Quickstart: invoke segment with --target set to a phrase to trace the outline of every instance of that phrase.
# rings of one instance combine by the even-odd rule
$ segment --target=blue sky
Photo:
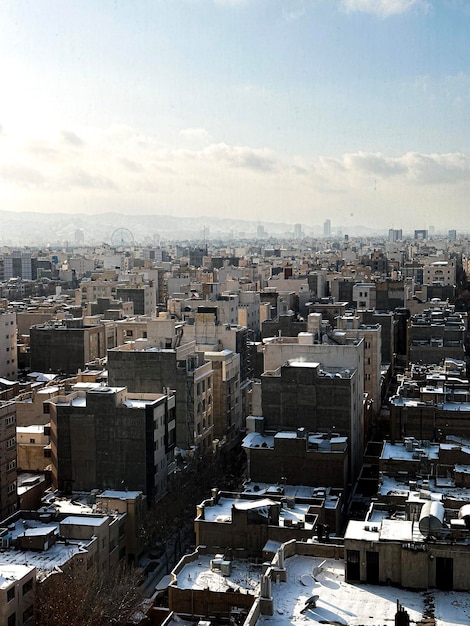
[[[353,222],[381,228],[415,228],[433,225],[438,229],[470,230],[467,210],[470,187],[470,0],[73,0],[3,0],[0,4],[0,68],[2,83],[0,106],[0,208],[10,210],[148,213],[179,213],[183,215],[235,215],[239,217],[319,224],[328,216],[341,228]]]

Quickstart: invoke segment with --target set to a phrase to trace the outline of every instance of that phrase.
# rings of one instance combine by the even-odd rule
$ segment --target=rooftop
[[[250,509],[255,510],[263,517],[269,518],[270,512],[270,507],[275,505],[279,506],[279,502],[267,498],[251,499],[220,497],[215,504],[204,507],[204,520],[207,522],[230,523],[232,520],[232,515],[233,509],[246,510]],[[279,514],[279,527],[297,525],[300,521],[306,530],[314,529],[314,523],[304,521],[309,512],[310,503],[304,504],[291,501],[288,506],[283,501]]]
[[[343,561],[295,555],[285,560],[287,572],[287,582],[272,583],[271,591],[274,601],[274,616],[261,615],[257,624],[283,625],[296,623],[317,624],[335,624],[351,626],[382,626],[386,624],[393,624],[398,600],[410,616],[411,623],[417,622],[427,615],[430,597],[434,602],[435,626],[459,626],[470,621],[470,599],[467,593],[437,591],[413,592],[389,586],[378,586],[367,584],[350,584],[345,582]],[[305,610],[305,602],[313,595],[319,596],[315,608]]]
[[[324,433],[300,434],[296,431],[280,431],[280,432],[269,434],[264,434],[253,432],[247,434],[242,441],[242,446],[245,448],[258,449],[256,448],[274,449],[276,440],[285,439],[303,439],[308,444],[308,448],[322,452],[343,451],[349,438],[338,435]]]
[[[243,593],[257,594],[259,590],[261,571],[261,565],[255,565],[247,561],[234,559],[231,563],[231,573],[227,575],[218,570],[211,568],[211,561],[218,558],[223,558],[223,555],[193,553],[196,559],[192,560],[187,559],[181,570],[172,575],[174,579],[172,583],[180,589],[187,589],[200,590],[207,589],[217,592],[231,590]]]

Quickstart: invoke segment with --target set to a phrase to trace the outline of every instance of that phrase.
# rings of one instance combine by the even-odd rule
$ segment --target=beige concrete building
[[[10,380],[16,380],[18,371],[17,354],[17,336],[16,313],[8,310],[0,306],[0,378],[4,378]],[[6,301],[2,301],[4,305]]]
[[[376,288],[375,283],[354,283],[352,290],[352,299],[356,309],[359,310],[374,310],[376,307]]]
[[[11,563],[0,563],[0,623],[4,626],[29,626],[34,624],[34,599],[36,583],[36,568],[30,565]]]
[[[204,357],[211,363],[213,372],[212,383],[212,388],[214,429],[213,434],[214,439],[222,443],[231,449],[240,443],[241,433],[244,426],[242,410],[240,375],[240,355],[229,350],[222,350],[218,352],[210,351],[204,353]]]
[[[381,405],[382,384],[381,377],[382,343],[382,327],[378,324],[363,325],[358,316],[343,316],[337,320],[336,329],[332,336],[334,340],[341,342],[348,341],[362,337],[364,341],[364,389],[374,404],[374,413],[380,411]]]
[[[18,470],[26,472],[43,472],[51,463],[50,428],[50,424],[45,425],[35,425],[23,427],[17,427],[17,442]]]
[[[20,394],[15,398],[17,427],[27,427],[37,425],[44,425],[48,424],[50,420],[49,415],[49,408],[47,401],[61,394],[61,388],[57,385],[51,385],[39,388],[35,387],[29,391]]]
[[[438,500],[422,499],[421,506],[416,520],[392,519],[384,518],[377,522],[350,520],[344,538],[347,582],[358,581],[374,584],[392,584],[407,588],[424,589],[431,587],[443,590],[458,590],[467,591],[470,586],[470,572],[468,566],[470,551],[468,540],[468,530],[465,524],[444,527],[445,509]]]
[[[428,285],[437,285],[441,286],[448,285],[456,285],[456,259],[450,259],[448,260],[439,260],[429,263],[425,263],[423,266],[423,284]]]

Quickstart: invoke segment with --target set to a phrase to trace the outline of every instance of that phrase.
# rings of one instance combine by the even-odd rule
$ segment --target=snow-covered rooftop
[[[12,564],[0,563],[0,589],[6,588],[10,586],[12,582],[20,580],[27,575],[31,571],[35,569],[32,566],[23,564]]]
[[[250,432],[243,438],[242,445],[245,448],[256,449],[260,448],[269,449],[274,449],[276,440],[287,439],[295,439],[299,438],[304,440],[306,445],[319,451],[328,452],[338,448],[342,452],[345,445],[347,444],[348,438],[340,435],[323,433],[306,433],[306,437],[298,434],[297,431],[281,431],[274,433],[263,434],[256,432]]]
[[[230,523],[232,520],[232,512],[233,508],[241,510],[255,509],[262,514],[266,513],[266,517],[268,517],[268,508],[276,503],[268,498],[252,499],[247,499],[220,497],[217,503],[212,506],[205,506],[204,511],[204,520],[208,522]],[[305,521],[305,517],[308,513],[310,504],[302,504],[295,502],[291,502],[289,506],[281,506],[279,516],[279,526],[284,526],[289,525],[293,522],[304,522],[305,529],[313,529],[313,523]]]
[[[222,557],[222,555],[203,555],[199,554],[196,560],[187,562],[181,570],[176,575],[176,585],[182,589],[209,589],[216,592],[223,591],[230,589],[244,593],[257,594],[259,588],[261,572],[261,566],[255,565],[247,561],[237,560],[231,561],[231,575],[223,575],[221,571],[211,569],[211,560]]]
[[[407,449],[406,445],[402,443],[397,443],[393,444],[385,441],[381,458],[383,460],[387,460],[391,459],[411,461],[415,459],[413,455],[416,455],[418,450],[421,456],[425,456],[430,459],[437,460],[439,457],[439,445],[437,444],[429,445],[429,442],[422,443],[415,440],[410,442],[409,449]]]
[[[288,624],[332,624],[352,626],[382,626],[386,624],[393,624],[398,600],[410,616],[411,624],[420,621],[429,609],[430,599],[434,605],[435,626],[459,626],[470,623],[470,597],[468,593],[431,590],[420,592],[414,592],[390,586],[378,586],[367,584],[350,584],[344,581],[344,561],[300,556],[296,555],[286,559],[287,582],[271,583],[271,594],[274,600],[274,616],[261,615],[257,623],[284,626]],[[305,610],[305,601],[313,595],[319,595],[315,608]],[[313,570],[319,567],[320,571],[313,576]]]

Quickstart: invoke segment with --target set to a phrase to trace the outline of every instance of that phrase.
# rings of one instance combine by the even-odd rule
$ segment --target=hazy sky
[[[178,213],[185,215],[223,215],[254,219],[319,224],[328,216],[340,228],[355,223],[386,228],[420,228],[433,224],[438,229],[470,230],[470,0],[69,0],[1,0],[0,5],[0,209],[79,212]]]

